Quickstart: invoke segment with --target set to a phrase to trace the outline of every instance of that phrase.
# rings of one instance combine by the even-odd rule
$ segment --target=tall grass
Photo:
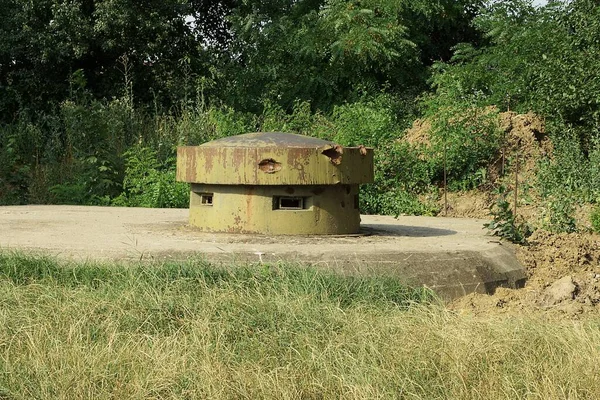
[[[67,263],[48,258],[0,252],[0,399],[207,398],[357,398],[457,399],[502,398],[600,398],[600,323],[548,322],[535,319],[481,319],[455,315],[433,304],[425,291],[406,289],[391,279],[342,277],[296,266],[249,266],[222,270],[194,260],[185,263],[109,265]]]

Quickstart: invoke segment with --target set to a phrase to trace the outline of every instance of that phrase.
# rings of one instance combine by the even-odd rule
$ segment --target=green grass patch
[[[274,398],[322,399],[329,398],[485,399],[494,398],[597,398],[600,393],[600,324],[592,319],[584,323],[549,322],[533,319],[480,319],[457,316],[436,305],[428,291],[409,289],[388,278],[340,276],[305,267],[285,265],[218,268],[195,259],[181,263],[104,264],[64,262],[53,258],[13,253],[0,253],[0,399],[147,398]]]
[[[46,256],[27,255],[22,253],[0,253],[0,277],[17,285],[37,284],[101,290],[123,290],[128,288],[143,291],[149,289],[162,294],[166,292],[201,296],[200,290],[231,290],[241,292],[255,292],[262,295],[287,294],[291,296],[312,296],[322,302],[334,302],[345,308],[358,304],[383,305],[391,305],[404,308],[416,303],[432,301],[433,296],[429,290],[422,288],[409,288],[395,278],[382,276],[374,277],[348,276],[317,270],[308,266],[281,264],[274,265],[258,264],[251,264],[229,268],[215,267],[200,259],[191,259],[184,262],[138,263],[122,265],[94,263],[80,263],[61,261],[55,258]]]

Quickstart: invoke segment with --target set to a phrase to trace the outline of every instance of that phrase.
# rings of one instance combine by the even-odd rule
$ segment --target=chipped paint
[[[215,145],[219,140],[198,146],[178,147],[177,179],[183,182],[213,184],[285,185],[355,184],[371,183],[374,179],[373,168],[373,149],[362,147],[344,147],[317,139],[299,135],[270,133],[263,141],[259,141],[260,135],[250,134],[248,141],[242,139],[249,135],[241,135],[223,143],[227,145],[219,148]],[[284,147],[285,139],[289,139],[293,147]],[[306,137],[306,145],[302,147],[301,142]],[[268,159],[273,161],[272,168],[268,163]],[[260,145],[258,148],[248,146]]]
[[[341,234],[358,232],[360,225],[359,210],[355,207],[359,184],[373,182],[373,149],[364,147],[345,147],[319,139],[300,135],[277,133],[253,133],[216,140],[199,146],[178,147],[177,180],[191,183],[190,208],[190,224],[209,232],[285,234]],[[281,207],[281,198],[292,196],[298,200],[298,208]],[[214,193],[213,207],[201,206],[201,193]]]
[[[258,166],[260,170],[266,173],[275,173],[281,170],[282,168],[281,163],[278,162],[272,159],[266,159],[259,162]]]

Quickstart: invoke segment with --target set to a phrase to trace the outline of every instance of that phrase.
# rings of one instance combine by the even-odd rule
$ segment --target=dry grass
[[[549,321],[528,317],[509,319],[460,316],[428,303],[427,293],[407,290],[384,278],[362,279],[343,278],[293,266],[257,266],[225,271],[193,261],[183,264],[144,264],[133,266],[66,264],[52,259],[0,253],[0,399],[215,398],[329,399],[334,398],[479,399],[515,399],[600,398],[600,322],[594,319],[583,322]]]

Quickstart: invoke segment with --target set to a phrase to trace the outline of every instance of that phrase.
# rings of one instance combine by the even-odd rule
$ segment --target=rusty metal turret
[[[251,133],[220,139],[197,146],[178,147],[177,159],[177,180],[191,183],[190,208],[190,224],[204,231],[211,232],[279,234],[341,234],[358,233],[360,226],[360,216],[358,204],[360,184],[373,182],[373,149],[362,147],[343,147],[327,141],[307,136],[283,133]]]

